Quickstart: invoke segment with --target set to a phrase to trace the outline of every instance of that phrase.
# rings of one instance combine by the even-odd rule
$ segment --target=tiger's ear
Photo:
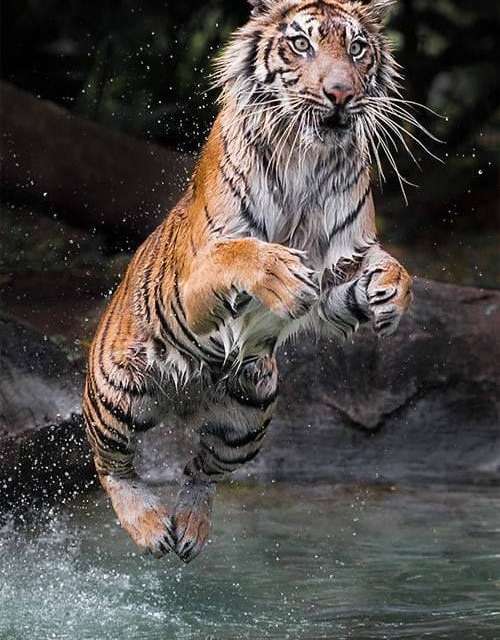
[[[370,17],[379,20],[385,18],[391,8],[396,5],[398,0],[361,0],[362,4],[366,7],[366,11]]]
[[[251,16],[257,15],[264,12],[270,8],[273,3],[273,0],[247,0],[252,8]]]

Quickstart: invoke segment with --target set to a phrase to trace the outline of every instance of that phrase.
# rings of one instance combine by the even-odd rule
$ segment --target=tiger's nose
[[[334,83],[330,84],[326,84],[323,88],[324,93],[327,98],[331,101],[333,105],[340,106],[345,106],[349,100],[351,100],[354,96],[354,92],[353,87],[347,84],[339,83]]]

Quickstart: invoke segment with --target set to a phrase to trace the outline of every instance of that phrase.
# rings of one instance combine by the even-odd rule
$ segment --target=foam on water
[[[56,511],[30,515],[24,523],[10,521],[0,529],[0,640],[123,640],[174,640],[195,639],[234,640],[407,639],[498,640],[500,636],[500,496],[497,490],[395,490],[273,486],[266,489],[223,488],[217,504],[213,542],[203,556],[186,568],[174,557],[161,561],[136,555],[135,548],[118,526],[102,495],[97,493]]]

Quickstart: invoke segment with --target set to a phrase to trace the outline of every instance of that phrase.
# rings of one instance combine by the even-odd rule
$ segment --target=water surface
[[[117,525],[101,493],[92,494],[57,511],[31,517],[25,524],[7,523],[0,531],[0,639],[5,640],[161,640],[238,640],[403,639],[498,640],[500,636],[500,497],[498,489],[462,488],[417,489],[271,485],[267,487],[245,488],[234,486],[223,487],[217,502],[213,539],[206,553],[186,568],[173,556],[161,561],[137,555],[133,545]]]

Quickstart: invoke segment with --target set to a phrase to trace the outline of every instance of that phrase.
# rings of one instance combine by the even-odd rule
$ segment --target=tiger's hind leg
[[[156,420],[145,418],[151,416],[144,407],[148,397],[146,391],[135,387],[127,369],[115,366],[108,370],[106,356],[90,358],[83,404],[87,435],[92,448],[97,472],[102,486],[110,498],[115,512],[121,525],[140,548],[151,553],[156,557],[161,557],[173,549],[175,545],[169,511],[159,498],[136,474],[133,463],[135,454],[134,435],[135,430],[145,431],[154,426]],[[94,356],[99,346],[94,345],[93,352]]]
[[[103,487],[110,498],[121,525],[127,532],[140,549],[151,553],[155,558],[161,558],[172,550],[175,546],[175,540],[169,512],[153,492],[138,477],[128,478],[121,478],[111,475],[101,475],[100,480]]]
[[[184,562],[190,562],[202,551],[208,540],[212,506],[217,483],[242,466],[256,457],[260,451],[275,406],[278,388],[278,375],[275,357],[265,356],[244,366],[236,377],[226,381],[217,401],[208,407],[199,433],[199,446],[197,454],[186,467],[182,486],[178,496],[173,520],[176,543],[175,551]]]
[[[215,483],[209,479],[205,480],[200,477],[186,478],[178,496],[173,520],[174,532],[176,542],[175,551],[184,562],[189,562],[199,555],[205,546],[208,539],[213,501],[216,489]]]

